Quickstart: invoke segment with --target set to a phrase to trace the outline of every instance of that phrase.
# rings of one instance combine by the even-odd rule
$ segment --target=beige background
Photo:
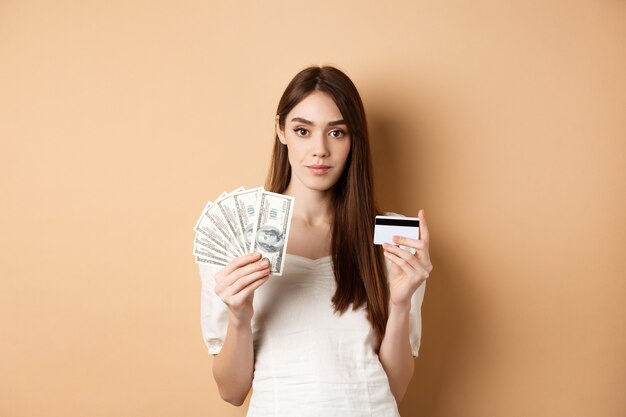
[[[349,73],[362,93],[372,130],[376,181],[382,208],[410,215],[425,207],[431,229],[434,270],[425,299],[423,344],[409,392],[401,406],[402,416],[456,417],[515,416],[617,417],[626,415],[625,309],[626,231],[626,2],[622,0],[555,1],[314,1],[33,1],[1,0],[0,5],[0,231],[0,417],[243,416],[246,410],[221,402],[210,373],[211,363],[201,339],[199,320],[199,278],[191,255],[192,227],[205,202],[227,189],[263,184],[271,151],[274,111],[283,88],[295,73],[309,64],[333,63]]]

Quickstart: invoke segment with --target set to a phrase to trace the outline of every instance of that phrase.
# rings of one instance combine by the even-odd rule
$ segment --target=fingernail
[[[268,258],[263,258],[261,261],[261,265],[264,266],[268,266],[270,263]]]

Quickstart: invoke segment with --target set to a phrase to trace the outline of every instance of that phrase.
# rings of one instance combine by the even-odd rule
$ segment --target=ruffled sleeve
[[[209,354],[216,355],[221,351],[226,335],[228,322],[229,312],[228,308],[215,292],[215,281],[214,277],[221,267],[207,264],[199,264],[199,270],[201,281],[201,327],[203,339],[206,345]]]
[[[421,341],[421,332],[422,328],[421,321],[421,306],[424,298],[426,282],[423,282],[413,295],[411,301],[411,305],[409,327],[409,338],[413,357],[417,358]]]

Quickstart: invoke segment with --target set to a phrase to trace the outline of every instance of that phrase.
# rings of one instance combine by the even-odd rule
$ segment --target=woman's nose
[[[313,155],[319,157],[324,157],[328,156],[328,148],[327,144],[326,139],[323,134],[318,134],[320,135],[315,135],[313,147]]]

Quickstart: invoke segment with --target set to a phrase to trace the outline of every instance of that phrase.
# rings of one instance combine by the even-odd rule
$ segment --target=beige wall
[[[288,79],[307,64],[334,63],[346,71],[361,90],[370,120],[381,208],[414,215],[423,206],[430,220],[434,269],[425,300],[423,344],[413,381],[401,409],[403,416],[455,417],[516,416],[618,417],[626,415],[625,310],[626,188],[626,2],[617,0],[559,1],[333,1],[60,1],[48,2],[5,0],[0,2],[0,230],[0,417],[243,416],[245,412],[221,402],[210,373],[211,362],[201,341],[199,321],[199,280],[191,254],[192,226],[205,202],[225,189],[263,184],[272,143],[273,113]]]

